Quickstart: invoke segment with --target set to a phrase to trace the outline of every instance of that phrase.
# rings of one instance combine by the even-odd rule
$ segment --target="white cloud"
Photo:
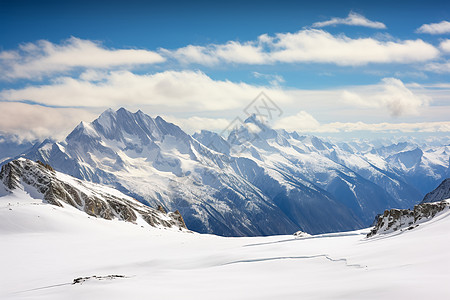
[[[167,121],[173,123],[179,126],[185,131],[190,134],[206,129],[206,130],[220,132],[227,128],[232,121],[224,118],[218,118],[196,117],[197,116],[186,118],[179,118],[172,116],[168,115],[162,117]]]
[[[441,42],[439,47],[440,47],[442,51],[449,53],[450,53],[450,39],[447,39]]]
[[[50,85],[31,86],[20,89],[4,90],[0,92],[0,99],[10,101],[23,101],[28,100],[47,105],[56,106],[116,107],[122,105],[140,105],[153,106],[159,110],[191,112],[229,110],[243,107],[262,91],[269,91],[271,95],[281,102],[290,100],[286,93],[277,88],[268,88],[241,83],[237,83],[226,80],[213,80],[202,72],[186,71],[167,71],[155,74],[139,75],[126,71],[118,71],[107,74],[82,74],[79,79],[64,77],[57,79]],[[91,81],[85,79],[96,79]]]
[[[178,60],[183,63],[191,63],[211,65],[222,63],[257,64],[292,63],[328,63],[345,66],[365,65],[371,63],[408,63],[428,61],[439,56],[439,50],[432,45],[419,39],[399,41],[371,38],[363,38],[353,39],[344,35],[333,35],[325,31],[316,29],[306,29],[293,33],[280,33],[270,36],[266,34],[259,36],[256,41],[250,41],[243,44],[238,42],[231,42],[221,45],[212,44],[207,46],[189,46],[172,51],[163,49],[161,52]]]
[[[438,56],[439,52],[435,47],[421,40],[391,41],[382,41],[371,38],[365,38],[353,39],[344,35],[334,36],[327,32],[320,30],[305,30],[295,33],[277,34],[275,38],[267,38],[274,49],[271,54],[272,59],[281,62],[309,62],[332,63],[339,65],[362,65],[370,63],[406,63],[429,60]]]
[[[152,74],[140,75],[125,71],[118,71],[107,73],[95,73],[87,72],[78,78],[61,77],[49,85],[30,86],[20,89],[12,89],[0,91],[0,100],[7,101],[31,101],[45,105],[63,107],[107,107],[132,106],[141,108],[147,107],[158,113],[167,115],[180,113],[225,112],[244,109],[262,90],[280,106],[288,107],[298,105],[310,105],[306,109],[310,109],[313,105],[317,111],[326,109],[333,111],[337,108],[347,107],[347,109],[375,109],[379,113],[384,110],[389,112],[392,116],[411,115],[417,114],[421,108],[427,106],[429,98],[405,86],[402,81],[392,78],[383,79],[381,83],[375,85],[329,90],[304,90],[288,88],[283,88],[279,86],[261,86],[225,80],[214,80],[202,72],[186,71],[168,71]]]
[[[288,131],[314,131],[320,128],[320,124],[313,116],[308,113],[304,111],[301,111],[295,115],[282,118],[276,122],[274,127],[284,129]]]
[[[151,64],[163,62],[165,59],[158,53],[151,51],[135,49],[110,49],[106,48],[97,42],[72,37],[58,45],[45,40],[21,45],[17,51],[6,51],[0,52],[0,67],[1,77],[8,79],[22,78],[31,79],[39,79],[43,76],[57,73],[66,72],[78,68],[110,68],[122,66],[127,66],[143,64]]]
[[[157,52],[139,49],[108,49],[98,42],[71,37],[60,44],[55,44],[45,40],[21,45],[17,51],[0,51],[0,78],[7,79],[42,79],[42,77],[57,74],[62,74],[75,70],[95,69],[98,71],[104,69],[108,70],[134,66],[152,64],[164,62],[168,58],[172,58],[183,64],[190,64],[215,65],[223,63],[259,65],[281,63],[328,63],[345,66],[365,65],[371,63],[408,63],[428,61],[439,56],[439,50],[432,45],[421,40],[395,40],[385,37],[363,38],[351,38],[344,35],[334,35],[319,29],[304,29],[294,33],[280,33],[270,36],[266,34],[259,36],[256,40],[243,42],[229,41],[223,44],[212,44],[204,46],[189,45],[175,50],[159,49]],[[447,47],[444,42],[441,47]]]
[[[379,84],[329,90],[304,90],[275,87],[265,87],[227,81],[214,80],[201,72],[184,71],[180,72],[170,71],[147,75],[139,75],[128,72],[94,73],[89,71],[77,78],[60,78],[52,84],[0,92],[0,99],[14,101],[30,100],[46,105],[69,106],[85,106],[85,109],[62,108],[54,108],[11,102],[0,102],[0,110],[2,114],[0,121],[0,131],[16,134],[29,138],[53,136],[61,139],[81,120],[90,121],[96,117],[99,112],[108,107],[117,108],[122,105],[130,109],[140,108],[152,116],[161,115],[191,133],[201,129],[207,129],[220,132],[236,117],[245,118],[244,108],[263,90],[285,113],[296,111],[301,107],[302,111],[297,114],[270,121],[278,128],[311,132],[391,131],[406,132],[448,132],[449,122],[432,122],[408,123],[403,120],[418,120],[401,118],[402,124],[385,123],[386,112],[392,115],[404,116],[422,113],[421,120],[433,121],[446,120],[449,112],[448,99],[448,85],[426,87],[415,84],[406,85],[398,79],[390,78],[383,79]],[[438,106],[427,107],[430,93]],[[321,123],[310,114],[321,116]],[[187,118],[186,114],[195,115]]]
[[[21,103],[16,103],[0,102],[0,110],[2,113],[0,120],[0,132],[5,132],[16,135],[25,140],[43,139],[49,137],[60,139],[64,138],[80,121],[91,121],[95,118],[96,114],[82,109],[66,108],[53,108],[36,105],[32,105]]]
[[[437,73],[450,73],[450,61],[446,60],[448,61],[441,62],[437,62],[431,63],[426,64],[423,68],[424,70]]]
[[[424,24],[415,31],[418,33],[439,34],[443,34],[450,33],[450,22],[446,21],[443,21],[439,23]]]
[[[321,22],[317,22],[312,25],[312,27],[320,27],[341,25],[360,26],[379,29],[386,29],[386,25],[380,22],[372,21],[363,16],[359,14],[354,12],[350,12],[348,16],[345,18],[340,18],[336,17],[326,21]]]
[[[256,78],[261,78],[267,80],[268,83],[272,86],[278,86],[282,83],[286,81],[284,79],[281,75],[273,74],[266,74],[258,72],[253,72],[252,75]]]
[[[197,46],[191,45],[172,51],[165,49],[161,49],[161,53],[174,58],[184,64],[190,64],[190,63],[206,65],[215,65],[224,62],[228,63],[251,64],[264,64],[268,63],[269,58],[267,54],[263,52],[262,48],[253,42],[249,42],[242,44],[240,42],[230,41],[225,44],[213,44],[206,46]]]
[[[360,131],[392,133],[398,132],[409,133],[427,132],[431,133],[442,132],[450,132],[450,122],[430,122],[408,123],[390,123],[386,122],[378,123],[352,122],[336,122],[321,124],[311,115],[307,112],[301,111],[296,115],[283,118],[274,124],[274,128],[293,131],[315,133],[331,133],[354,132]]]
[[[382,107],[388,110],[391,116],[412,115],[417,115],[421,107],[425,107],[429,104],[430,98],[424,95],[414,93],[404,85],[401,80],[394,78],[383,78],[381,83],[370,90],[355,92],[344,90],[341,97],[348,103],[358,106],[370,108],[378,108]]]

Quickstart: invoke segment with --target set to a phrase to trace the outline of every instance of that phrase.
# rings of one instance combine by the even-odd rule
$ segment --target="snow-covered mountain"
[[[265,170],[249,159],[222,154],[206,147],[176,126],[158,117],[154,119],[140,111],[132,113],[122,108],[116,111],[108,110],[90,124],[82,122],[72,131],[62,143],[44,143],[24,156],[34,160],[39,160],[50,164],[57,170],[85,180],[110,185],[148,205],[154,207],[161,205],[168,210],[180,210],[189,229],[200,232],[216,233],[222,235],[262,235],[292,233],[300,229],[312,233],[354,229],[362,226],[362,222],[346,207],[339,203],[323,190],[309,184],[299,181],[289,189],[279,182],[266,174]],[[264,191],[259,188],[264,181]],[[258,186],[251,180],[258,180]]]
[[[367,226],[371,224],[375,215],[387,208],[404,208],[411,207],[422,199],[423,194],[404,178],[404,172],[394,164],[389,164],[388,159],[392,159],[392,153],[401,154],[405,147],[367,148],[345,143],[337,144],[330,143],[313,136],[301,136],[295,132],[289,133],[283,130],[272,130],[254,116],[250,116],[242,127],[234,130],[226,140],[211,132],[203,131],[193,136],[206,145],[210,145],[215,149],[224,149],[224,144],[231,145],[225,149],[233,155],[245,158],[252,161],[265,170],[265,174],[288,188],[300,184],[311,186],[326,192],[338,202],[351,209],[354,214]],[[268,188],[266,182],[241,174],[265,192]],[[441,175],[445,173],[445,165],[442,161],[437,168],[430,167],[430,172],[436,172]],[[251,132],[252,126],[258,128],[258,132]],[[448,159],[448,155],[443,153],[444,159]]]
[[[152,226],[166,228],[187,229],[180,212],[168,213],[161,208],[157,210],[149,207],[128,196],[114,189],[83,181],[61,173],[54,171],[52,167],[41,162],[35,162],[22,158],[10,162],[2,166],[0,173],[0,199],[4,202],[15,198],[10,194],[26,194],[24,198],[37,203],[54,205],[60,207],[69,205],[82,211],[89,215],[109,220],[116,219],[139,224],[146,223]]]
[[[411,207],[422,199],[425,190],[430,191],[448,172],[449,151],[448,146],[421,147],[422,155],[412,154],[412,158],[403,152],[415,151],[419,146],[412,143],[376,147],[366,143],[334,143],[312,136],[302,136],[295,132],[289,133],[283,130],[273,130],[253,115],[224,138],[215,133],[206,131],[190,136],[175,125],[165,121],[160,117],[152,118],[139,111],[134,114],[122,108],[116,111],[109,109],[91,123],[82,122],[61,142],[46,141],[24,154],[24,157],[49,163],[57,170],[85,180],[110,185],[152,207],[162,206],[168,210],[180,210],[189,228],[195,231],[227,235],[263,235],[292,233],[299,230],[311,233],[342,231],[369,226],[376,214],[386,209]],[[418,190],[415,183],[424,173],[433,175]]]
[[[450,150],[449,145],[434,146],[420,145],[412,143],[404,143],[401,145],[405,148],[400,151],[386,151],[383,156],[390,169],[410,184],[415,186],[423,195],[436,188],[439,183],[444,179],[450,176],[449,160]],[[381,150],[387,150],[385,149],[377,149],[374,151]]]

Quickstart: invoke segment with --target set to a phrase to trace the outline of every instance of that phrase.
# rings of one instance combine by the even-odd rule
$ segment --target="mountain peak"
[[[264,122],[262,118],[257,116],[255,113],[254,113],[249,116],[249,117],[244,120],[244,123],[249,123],[257,125],[258,127],[265,126],[267,122]]]
[[[74,139],[72,138],[82,136],[86,137],[95,138],[99,138],[99,136],[97,132],[93,126],[91,124],[84,121],[81,121],[69,135],[67,136],[67,140]]]

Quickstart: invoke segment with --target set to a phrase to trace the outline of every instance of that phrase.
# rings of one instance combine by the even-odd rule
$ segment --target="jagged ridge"
[[[25,159],[19,159],[10,162],[2,166],[0,173],[0,184],[3,184],[6,192],[13,192],[17,189],[29,190],[34,189],[42,198],[44,202],[61,207],[65,203],[83,211],[92,216],[108,219],[117,219],[135,223],[139,217],[152,226],[157,227],[171,227],[183,229],[187,229],[181,214],[177,211],[168,213],[161,207],[154,209],[144,205],[132,198],[124,195],[117,191],[94,184],[82,181],[54,171],[50,165]]]

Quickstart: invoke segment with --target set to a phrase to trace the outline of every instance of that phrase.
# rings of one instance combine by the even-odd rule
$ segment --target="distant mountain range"
[[[111,186],[151,207],[161,206],[169,211],[180,210],[188,228],[195,231],[230,236],[240,236],[286,234],[301,230],[312,234],[356,229],[369,226],[377,214],[389,208],[408,208],[421,201],[424,194],[432,190],[445,178],[449,176],[449,161],[450,147],[446,145],[419,145],[412,143],[401,143],[378,147],[367,143],[332,143],[316,137],[272,129],[254,115],[237,126],[225,138],[208,130],[190,136],[177,126],[167,122],[160,117],[153,118],[140,111],[132,113],[122,108],[116,111],[107,110],[91,123],[82,122],[61,142],[45,141],[23,152],[21,156],[50,165],[56,170],[81,179]]]

